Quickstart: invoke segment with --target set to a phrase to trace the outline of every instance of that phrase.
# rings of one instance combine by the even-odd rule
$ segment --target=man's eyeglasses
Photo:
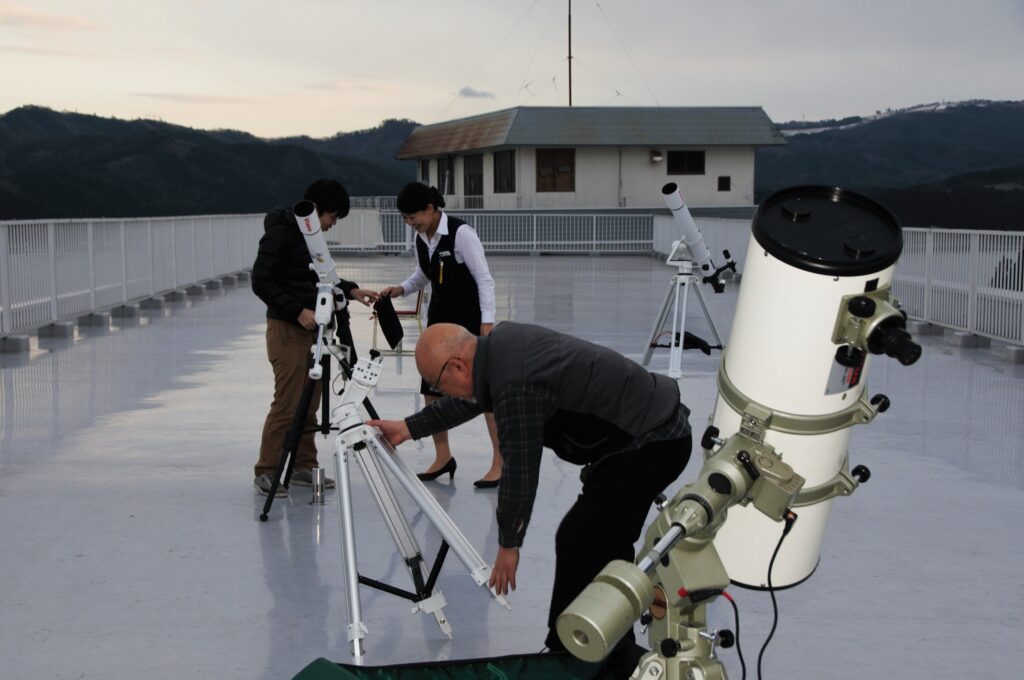
[[[439,392],[439,385],[445,371],[450,361],[457,357],[451,357],[444,362],[436,380],[432,386],[431,391],[435,392]]]

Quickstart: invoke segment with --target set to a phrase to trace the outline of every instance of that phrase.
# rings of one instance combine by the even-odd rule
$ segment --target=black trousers
[[[688,461],[692,446],[692,437],[652,443],[635,451],[612,456],[593,466],[586,474],[581,494],[562,520],[556,534],[556,566],[548,621],[549,631],[545,643],[552,652],[566,649],[557,636],[555,625],[558,616],[610,561],[617,559],[633,561],[635,557],[634,544],[641,536],[646,518],[657,495],[678,478]]]

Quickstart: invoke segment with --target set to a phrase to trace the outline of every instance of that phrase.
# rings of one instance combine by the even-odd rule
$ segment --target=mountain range
[[[0,220],[72,217],[109,217],[262,212],[274,206],[281,196],[299,196],[311,177],[330,176],[340,179],[355,196],[394,195],[401,186],[415,177],[415,163],[394,160],[394,155],[417,122],[391,119],[374,128],[317,139],[303,136],[267,140],[233,130],[204,131],[152,120],[125,120],[25,106],[0,116]],[[838,120],[778,123],[788,144],[757,149],[755,198],[759,201],[776,189],[801,184],[840,186],[866,193],[891,209],[906,225],[1024,230],[1024,102],[974,101],[931,104]]]

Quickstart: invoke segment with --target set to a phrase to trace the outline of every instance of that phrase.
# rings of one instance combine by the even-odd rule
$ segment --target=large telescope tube
[[[719,393],[712,420],[724,440],[736,432],[763,437],[806,482],[801,493],[831,486],[845,473],[851,425],[869,421],[874,415],[864,395],[870,353],[886,353],[906,365],[915,362],[921,351],[905,331],[905,318],[889,294],[894,270],[902,248],[902,233],[896,219],[880,205],[860,195],[837,188],[807,186],[783,190],[765,199],[755,215],[729,345],[719,370]],[[714,541],[732,582],[754,588],[766,587],[769,563],[782,527],[750,505],[734,507]],[[834,492],[795,509],[800,516],[777,556],[771,577],[773,587],[791,586],[807,578],[817,566]]]
[[[295,204],[293,210],[296,221],[305,239],[311,258],[311,266],[318,276],[321,284],[328,283],[333,286],[340,282],[333,259],[330,253],[320,224],[319,217],[315,204],[307,199]]]
[[[714,272],[715,268],[711,258],[711,253],[687,207],[682,192],[673,181],[663,186],[662,191],[667,207],[671,210],[677,225],[679,226],[682,238],[689,250],[695,264],[702,270]]]

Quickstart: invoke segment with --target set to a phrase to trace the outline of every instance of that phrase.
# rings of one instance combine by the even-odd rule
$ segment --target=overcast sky
[[[122,118],[153,118],[204,129],[232,128],[267,137],[306,134],[317,137],[372,127],[391,117],[429,123],[522,105],[567,105],[567,0],[15,0],[0,0],[0,113],[28,104]],[[575,0],[572,4],[573,104],[579,106],[636,106],[761,105],[775,122],[842,117],[936,101],[980,98],[1024,100],[1024,0]]]

